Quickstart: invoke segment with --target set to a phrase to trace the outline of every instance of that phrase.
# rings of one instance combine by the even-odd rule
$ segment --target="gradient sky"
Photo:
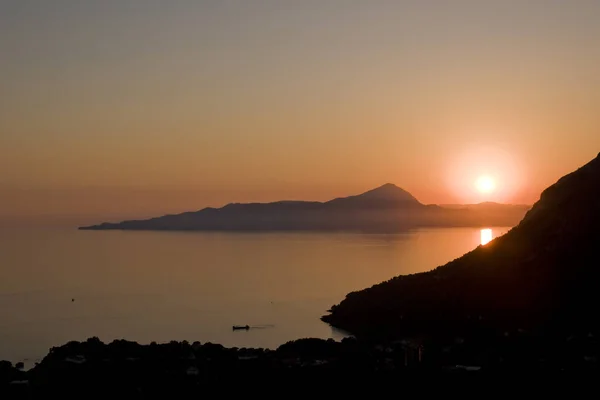
[[[349,0],[171,0],[0,0],[0,216],[73,215],[134,217],[218,206],[230,202],[300,199],[325,200],[332,197],[357,193],[388,182],[396,183],[426,203],[475,202],[484,200],[530,203],[536,201],[542,189],[597,155],[600,145],[600,0],[411,1]],[[477,175],[494,175],[498,192],[485,199],[477,196],[472,185]]]

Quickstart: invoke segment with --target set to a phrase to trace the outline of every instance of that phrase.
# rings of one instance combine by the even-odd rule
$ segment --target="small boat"
[[[233,330],[248,330],[250,329],[249,325],[241,326],[234,325],[233,328]]]

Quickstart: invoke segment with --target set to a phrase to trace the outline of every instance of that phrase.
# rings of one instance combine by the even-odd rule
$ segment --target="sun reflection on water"
[[[481,245],[485,245],[491,241],[492,241],[493,237],[493,234],[492,229],[488,229],[481,229],[480,236],[481,234]]]

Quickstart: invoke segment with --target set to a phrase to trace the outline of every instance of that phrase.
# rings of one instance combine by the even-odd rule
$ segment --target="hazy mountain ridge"
[[[115,223],[107,223],[79,228],[85,230],[106,230],[110,229],[137,230],[213,230],[236,231],[288,230],[293,231],[305,230],[326,231],[340,230],[384,232],[423,226],[483,226],[488,225],[511,226],[517,223],[525,213],[526,209],[519,209],[516,215],[513,209],[499,205],[494,208],[494,213],[469,209],[459,210],[448,209],[435,205],[424,205],[408,192],[389,183],[358,195],[336,198],[325,202],[288,200],[268,203],[230,203],[221,208],[206,208],[198,211],[188,212],[141,220],[132,220]]]
[[[499,209],[514,209],[529,210],[531,207],[531,205],[521,204],[509,204],[493,202],[480,202],[482,203],[460,204],[439,204],[439,206],[443,208],[456,209],[474,209],[479,210],[486,209],[490,210]]]
[[[323,320],[337,327],[364,335],[429,335],[444,331],[459,332],[476,326],[480,328],[526,328],[542,330],[549,328],[589,331],[596,331],[600,325],[600,318],[595,306],[600,298],[600,255],[597,250],[600,238],[597,227],[600,223],[600,155],[574,172],[567,175],[545,190],[520,223],[503,236],[429,272],[398,277],[364,290],[348,294],[340,304],[333,307]]]

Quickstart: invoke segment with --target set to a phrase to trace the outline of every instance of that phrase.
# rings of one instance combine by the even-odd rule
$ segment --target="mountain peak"
[[[400,189],[399,187],[392,183],[386,183],[375,189],[382,189],[391,188]]]
[[[358,196],[365,198],[375,198],[383,200],[403,201],[412,202],[418,202],[416,198],[411,194],[407,191],[391,183],[386,183],[376,188],[366,192]]]
[[[387,183],[383,185],[358,195],[334,199],[325,204],[331,206],[359,208],[384,209],[412,206],[423,206],[418,200],[407,191],[391,183]]]
[[[373,189],[370,191],[385,192],[391,193],[398,192],[396,193],[403,192],[407,192],[403,190],[403,189],[392,183],[386,183]]]

